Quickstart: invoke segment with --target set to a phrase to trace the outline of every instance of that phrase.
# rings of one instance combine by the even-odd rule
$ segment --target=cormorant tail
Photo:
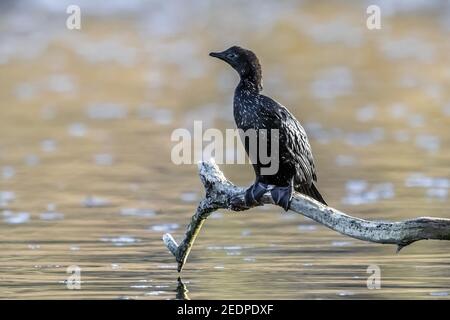
[[[325,201],[320,193],[316,187],[314,183],[312,183],[311,186],[303,185],[296,185],[295,188],[296,191],[308,196],[326,205],[327,205],[326,201]]]

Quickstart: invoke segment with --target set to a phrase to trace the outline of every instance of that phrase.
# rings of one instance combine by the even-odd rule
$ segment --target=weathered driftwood
[[[332,229],[344,235],[361,240],[385,244],[397,244],[397,252],[404,247],[416,241],[425,239],[450,240],[450,219],[426,217],[422,217],[398,222],[378,221],[369,221],[358,218],[352,217],[336,209],[324,205],[299,193],[295,193],[289,209],[303,215]],[[206,195],[200,202],[187,228],[185,237],[178,246],[171,234],[164,234],[163,240],[169,250],[175,257],[178,264],[178,272],[182,270],[195,240],[208,216],[213,212],[219,209],[229,209],[235,211],[241,211],[251,209],[245,206],[244,197],[245,189],[237,186],[228,181],[213,160],[199,163],[199,174],[206,191]],[[261,205],[274,203],[269,192],[262,197]]]

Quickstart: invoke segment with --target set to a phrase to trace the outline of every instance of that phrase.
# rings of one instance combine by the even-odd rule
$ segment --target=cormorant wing
[[[297,174],[295,178],[297,184],[307,184],[309,187],[313,181],[317,181],[317,177],[311,147],[308,140],[306,132],[294,115],[291,114],[288,109],[279,103],[268,97],[261,95],[261,104],[266,108],[270,109],[270,111],[274,116],[274,126],[279,128],[280,139],[286,148],[289,155],[295,165]]]

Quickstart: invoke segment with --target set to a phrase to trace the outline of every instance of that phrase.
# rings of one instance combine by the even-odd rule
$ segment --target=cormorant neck
[[[247,90],[251,92],[259,93],[263,89],[262,84],[262,80],[261,76],[254,74],[253,75],[241,76],[241,80],[238,87],[239,87],[244,90]]]

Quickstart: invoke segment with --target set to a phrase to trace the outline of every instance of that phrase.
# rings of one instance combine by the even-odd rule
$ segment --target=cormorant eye
[[[231,59],[235,59],[237,56],[237,54],[235,53],[229,53],[228,55],[227,53],[227,58]]]

